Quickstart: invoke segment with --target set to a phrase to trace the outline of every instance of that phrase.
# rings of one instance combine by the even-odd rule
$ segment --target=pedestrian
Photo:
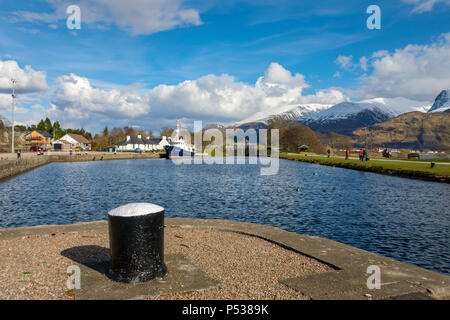
[[[362,161],[363,161],[363,149],[360,149],[359,156],[359,160]]]
[[[363,152],[363,161],[367,161],[367,153],[364,147]]]
[[[349,156],[349,149],[346,149],[346,158],[344,159],[348,160]]]
[[[331,153],[330,149],[327,150],[328,158],[330,158],[330,153]]]
[[[19,149],[17,152],[17,158],[20,159],[21,157],[21,153]]]

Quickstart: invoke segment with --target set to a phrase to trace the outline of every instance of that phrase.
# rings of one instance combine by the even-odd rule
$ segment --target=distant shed
[[[309,146],[305,145],[301,145],[303,146],[299,146],[298,148],[300,152],[306,152],[309,148]]]
[[[54,151],[67,151],[71,149],[71,143],[65,140],[58,140],[53,143]]]

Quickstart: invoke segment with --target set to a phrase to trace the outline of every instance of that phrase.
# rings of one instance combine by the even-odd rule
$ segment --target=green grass
[[[391,158],[395,160],[410,161],[428,162],[443,163],[450,163],[450,159],[439,159],[441,158],[435,159],[417,159],[399,158]]]
[[[450,177],[450,165],[447,165],[436,163],[434,168],[431,167],[429,162],[418,163],[410,162],[412,163],[402,162],[388,161],[370,160],[366,162],[351,159],[347,160],[340,158],[330,158],[313,156],[295,155],[289,155],[285,153],[280,153],[280,158],[291,160],[301,161],[325,165],[342,167],[352,169],[375,172],[379,173],[406,176],[414,178],[431,178],[434,180],[440,181],[444,180],[448,182]]]

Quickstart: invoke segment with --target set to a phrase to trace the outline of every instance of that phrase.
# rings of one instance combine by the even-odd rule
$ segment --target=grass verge
[[[280,153],[280,158],[289,160],[306,162],[315,164],[339,167],[363,171],[373,172],[383,174],[392,175],[447,183],[450,183],[450,165],[436,163],[433,169],[429,162],[418,163],[410,162],[412,163],[402,162],[388,161],[370,160],[366,162],[351,159],[347,160],[340,158],[331,158]]]

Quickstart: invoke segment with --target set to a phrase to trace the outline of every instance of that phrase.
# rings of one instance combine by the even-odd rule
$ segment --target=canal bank
[[[256,299],[342,299],[359,300],[392,299],[450,299],[450,277],[334,241],[285,231],[271,226],[225,220],[207,219],[165,218],[165,258],[169,271],[165,278],[152,280],[143,284],[132,285],[113,282],[106,277],[109,261],[108,229],[106,221],[100,221],[67,225],[56,225],[0,229],[0,248],[2,259],[0,263],[0,299]],[[67,277],[66,270],[72,264],[81,268],[81,290],[67,290],[66,285]],[[367,269],[372,265],[380,268],[381,289],[368,289],[367,282],[369,275]]]
[[[60,155],[56,154],[39,156],[25,157],[23,159],[7,160],[0,160],[0,181],[4,180],[47,164],[57,162],[79,162],[92,161],[115,160],[138,159],[147,159],[160,158],[160,155],[156,153],[145,153],[141,154],[133,153],[119,153],[115,154],[109,153],[90,153],[86,154],[80,153],[75,153],[72,155]]]
[[[370,160],[365,162],[351,159],[347,160],[340,158],[329,158],[316,156],[298,155],[281,153],[280,158],[293,161],[299,161],[314,164],[336,167],[382,174],[429,181],[446,183],[450,183],[450,165],[436,163],[434,167],[432,168],[430,163],[412,163],[388,161],[384,161]]]
[[[450,165],[435,164],[435,168],[430,168],[430,163],[422,163],[418,164],[412,163],[388,163],[375,160],[364,162],[353,160],[345,160],[338,158],[330,158],[280,153],[280,158],[293,161],[297,161],[309,163],[369,172],[402,177],[437,182],[450,183]],[[0,181],[4,180],[39,167],[46,164],[57,162],[80,162],[110,160],[143,159],[153,159],[163,157],[159,154],[155,153],[145,153],[141,154],[131,153],[119,153],[115,154],[107,153],[93,153],[85,154],[80,153],[72,155],[49,155],[28,157],[20,159],[10,160],[0,160]]]

